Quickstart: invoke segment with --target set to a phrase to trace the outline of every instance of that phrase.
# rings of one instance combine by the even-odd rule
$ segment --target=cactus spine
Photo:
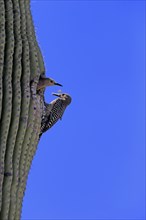
[[[22,202],[27,180],[28,174],[34,154],[36,150],[40,131],[43,97],[37,94],[36,93],[37,84],[41,73],[43,75],[45,71],[42,56],[38,45],[36,41],[35,33],[30,11],[30,0],[0,0],[0,219],[12,219],[10,220],[20,219],[21,214]],[[29,83],[33,80],[32,85]]]

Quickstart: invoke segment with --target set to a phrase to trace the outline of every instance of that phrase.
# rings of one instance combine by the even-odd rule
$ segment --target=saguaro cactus
[[[31,164],[33,156],[36,150],[39,137],[43,104],[43,97],[37,94],[36,90],[39,78],[41,74],[45,74],[44,66],[40,50],[37,43],[30,10],[30,0],[0,0],[0,219],[8,220],[16,220],[20,219],[23,197],[26,185],[26,181]]]

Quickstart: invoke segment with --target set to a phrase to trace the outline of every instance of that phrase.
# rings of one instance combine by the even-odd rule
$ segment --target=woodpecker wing
[[[56,99],[53,105],[54,106],[48,107],[52,110],[48,113],[50,114],[45,115],[47,116],[46,121],[45,119],[43,123],[42,121],[41,129],[42,134],[43,133],[49,129],[60,119],[61,119],[66,108],[66,104],[65,106],[63,100],[59,98],[60,99]]]

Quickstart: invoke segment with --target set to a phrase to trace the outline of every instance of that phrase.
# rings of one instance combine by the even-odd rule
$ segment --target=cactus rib
[[[14,54],[13,64],[12,83],[13,94],[12,103],[12,115],[9,132],[8,136],[6,153],[5,158],[5,173],[10,173],[9,179],[6,175],[4,178],[3,185],[3,201],[7,200],[6,201],[6,203],[2,202],[3,205],[1,214],[1,218],[3,219],[7,219],[9,214],[9,210],[11,199],[12,201],[11,194],[11,187],[13,175],[13,161],[12,163],[13,156],[13,152],[16,141],[16,137],[18,129],[20,116],[21,104],[21,84],[20,86],[21,72],[22,71],[21,64],[22,44],[21,38],[20,27],[20,11],[18,5],[19,4],[14,3],[17,1],[14,1],[13,4],[14,10],[17,10],[17,13],[14,13],[14,20],[16,20],[15,24],[14,25],[14,39],[15,37]]]
[[[8,134],[10,124],[12,108],[12,82],[11,84],[12,78],[13,59],[14,47],[14,43],[13,24],[13,15],[12,11],[8,11],[5,18],[6,18],[6,38],[7,42],[5,45],[5,55],[4,59],[5,67],[4,65],[3,85],[3,94],[4,92],[3,99],[3,105],[1,121],[0,128],[0,162],[1,174],[0,189],[2,188],[3,179],[4,173],[4,162],[6,149],[6,145]],[[9,8],[7,7],[12,7],[12,3],[11,0],[7,0],[6,2],[5,0],[5,9]],[[0,190],[0,207],[1,209],[2,195],[2,191]]]
[[[25,142],[22,149],[19,167],[20,175],[20,179],[19,186],[17,191],[17,195],[16,210],[15,219],[19,219],[21,214],[22,200],[24,193],[26,180],[27,182],[28,171],[28,169],[26,173],[26,168],[28,160],[27,156],[28,154],[29,149],[33,144],[32,140],[33,141],[32,137],[35,135],[37,141],[37,137],[39,137],[39,134],[41,122],[40,101],[39,96],[36,95],[36,88],[40,75],[40,69],[38,61],[38,55],[36,49],[36,42],[34,37],[32,34],[33,25],[32,21],[30,17],[30,10],[29,6],[30,5],[25,2],[25,7],[27,23],[27,33],[29,33],[29,35],[27,35],[29,39],[30,54],[31,70],[31,75],[34,80],[34,90],[32,96],[32,98],[30,104],[29,119],[30,123],[27,128],[27,131],[25,137]],[[37,144],[35,140],[35,149]]]
[[[4,59],[4,55],[5,39],[5,12],[4,8],[5,9],[4,3],[2,0],[0,3],[0,19],[1,17],[0,22],[0,121],[1,119],[1,114],[2,106],[3,88],[2,90],[3,85],[2,81],[3,75],[3,71]]]
[[[40,76],[45,74],[45,69],[42,55],[36,39],[30,8],[30,0],[0,0],[0,219],[11,220],[20,219],[21,215],[22,203],[27,180],[33,157],[36,151],[39,138],[40,128],[44,105],[44,91],[41,93],[37,93],[36,89]]]
[[[22,46],[22,68],[21,87],[22,98],[21,103],[21,110],[19,126],[15,145],[13,155],[13,172],[14,170],[11,191],[11,201],[9,213],[9,219],[15,219],[16,202],[17,200],[16,194],[19,182],[19,162],[21,154],[23,143],[25,140],[25,135],[27,127],[29,111],[30,97],[30,70],[29,51],[29,45],[26,33],[26,20],[24,12],[23,2],[21,1],[15,0],[19,8],[21,16],[20,15],[21,21],[21,35],[24,40],[23,39]]]

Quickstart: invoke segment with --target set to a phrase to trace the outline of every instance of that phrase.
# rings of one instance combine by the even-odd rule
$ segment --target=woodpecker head
[[[65,101],[68,106],[70,104],[72,100],[71,96],[65,93],[52,93],[52,95],[56,96]]]
[[[56,82],[52,79],[50,78],[46,78],[44,77],[43,79],[41,76],[37,86],[37,90],[43,89],[48,86],[59,85],[57,86],[62,86],[62,85]]]
[[[51,86],[55,85],[62,86],[62,85],[56,82],[52,79],[50,78],[46,78],[45,81],[45,85],[47,86]]]

